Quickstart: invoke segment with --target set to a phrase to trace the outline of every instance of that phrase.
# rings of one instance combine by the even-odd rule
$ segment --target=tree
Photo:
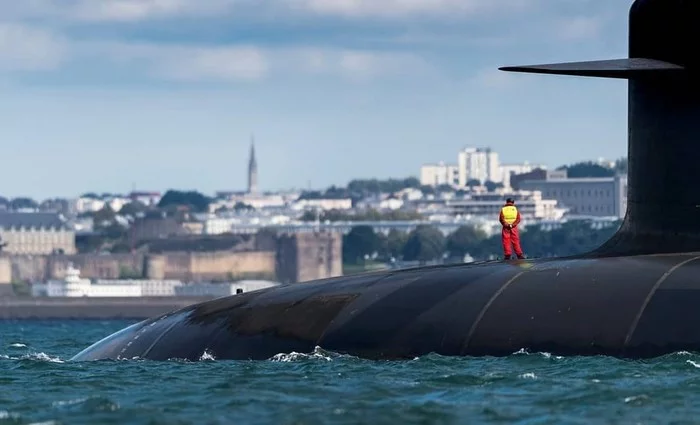
[[[399,191],[408,188],[416,188],[420,187],[420,182],[415,176],[403,179],[389,179],[385,180],[371,179],[359,179],[350,181],[347,186],[347,189],[351,192],[366,194],[391,193]]]
[[[149,208],[145,204],[137,200],[135,200],[126,204],[119,210],[119,214],[122,215],[135,216],[140,213],[144,212]]]
[[[331,186],[331,187],[325,190],[325,192],[317,191],[305,191],[299,196],[298,200],[328,199],[346,199],[352,197],[350,192],[345,188],[340,188],[335,186]]]
[[[403,259],[409,261],[417,261],[424,262],[438,259],[442,257],[445,251],[445,236],[436,228],[429,225],[419,225],[410,233],[403,250]]]
[[[466,182],[466,186],[471,188],[481,186],[481,181],[477,179],[470,179]]]
[[[408,235],[406,232],[402,232],[395,229],[391,229],[387,236],[387,252],[391,257],[395,258],[399,258],[402,256],[404,247],[408,239]]]
[[[620,174],[627,174],[628,170],[628,158],[627,160],[626,156],[615,161],[615,164],[614,168],[615,172],[616,172]]]
[[[158,208],[177,207],[184,207],[199,212],[207,212],[211,199],[204,195],[196,191],[188,191],[168,190],[158,203]]]
[[[379,245],[379,239],[371,226],[362,225],[353,227],[348,234],[343,237],[343,261],[348,264],[356,264],[364,262],[365,256],[370,256],[377,252]]]
[[[106,227],[110,225],[114,222],[116,215],[115,211],[111,208],[109,204],[105,204],[102,209],[97,211],[92,214],[93,221],[94,227]]]
[[[10,202],[9,208],[13,210],[28,209],[34,209],[38,208],[38,203],[32,199],[24,197],[13,198]]]
[[[566,166],[561,166],[556,169],[559,170],[566,170],[568,178],[607,177],[612,177],[616,172],[612,169],[590,161],[582,162]]]
[[[491,181],[486,181],[484,184],[488,192],[494,192],[496,189],[505,187],[504,186],[503,183],[498,183]]]
[[[521,241],[523,249],[529,257],[534,258],[556,257],[580,254],[590,251],[600,246],[612,237],[619,227],[621,221],[602,229],[593,229],[591,221],[583,220],[564,223],[560,228],[549,231],[542,230],[536,226],[531,226],[523,230],[521,234]],[[500,238],[500,233],[482,241],[477,249],[478,256],[485,259],[492,255],[499,257],[503,255]]]
[[[463,257],[467,254],[473,252],[483,240],[487,239],[486,232],[471,225],[465,225],[459,227],[456,231],[450,234],[447,239],[447,249],[451,256],[456,257]]]
[[[68,201],[64,199],[60,199],[56,198],[57,199],[47,199],[41,202],[39,206],[39,211],[49,211],[58,212],[62,213],[67,211],[69,207]]]
[[[233,209],[238,212],[241,211],[249,211],[254,210],[256,209],[252,206],[243,202],[238,201],[234,206]]]

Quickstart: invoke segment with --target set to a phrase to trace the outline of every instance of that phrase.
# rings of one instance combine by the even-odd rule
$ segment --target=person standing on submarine
[[[512,198],[508,198],[500,213],[499,220],[502,226],[502,242],[504,253],[504,260],[510,260],[512,251],[513,249],[518,259],[524,259],[524,257],[520,243],[519,231],[518,226],[521,220],[521,216]]]

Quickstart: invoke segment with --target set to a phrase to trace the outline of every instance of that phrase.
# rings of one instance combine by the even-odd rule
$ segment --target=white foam
[[[199,360],[202,361],[214,361],[217,359],[212,354],[205,349],[203,353],[200,357]]]
[[[270,360],[276,362],[289,362],[301,360],[312,359],[318,359],[328,361],[332,361],[332,358],[323,350],[320,347],[316,346],[313,352],[308,354],[295,352],[287,353],[279,353],[273,356]]]

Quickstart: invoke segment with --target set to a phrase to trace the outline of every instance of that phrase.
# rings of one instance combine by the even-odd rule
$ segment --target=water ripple
[[[317,347],[312,353],[280,353],[265,361],[218,361],[208,352],[197,362],[128,360],[72,363],[64,361],[89,344],[125,326],[127,322],[0,322],[0,425],[57,424],[242,424],[419,423],[442,424],[471,423],[573,424],[594,423],[690,423],[700,412],[694,397],[700,389],[700,355],[683,351],[652,360],[635,361],[601,357],[563,357],[520,350],[508,357],[457,358],[429,355],[406,361],[371,361],[330,352]]]

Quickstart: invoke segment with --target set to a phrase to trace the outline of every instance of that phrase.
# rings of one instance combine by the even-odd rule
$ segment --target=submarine
[[[683,350],[700,351],[700,147],[700,53],[690,42],[699,35],[700,2],[685,0],[635,0],[629,11],[629,55],[623,59],[499,68],[504,71],[628,80],[628,205],[622,225],[609,241],[591,252],[570,257],[434,266],[361,274],[287,285],[211,300],[134,324],[86,348],[71,359],[77,361],[108,359],[198,360],[206,353],[220,360],[265,360],[279,353],[312,352],[316,347],[368,359],[408,359],[432,353],[448,356],[506,356],[522,349],[561,355],[604,355],[622,358],[649,358]]]

